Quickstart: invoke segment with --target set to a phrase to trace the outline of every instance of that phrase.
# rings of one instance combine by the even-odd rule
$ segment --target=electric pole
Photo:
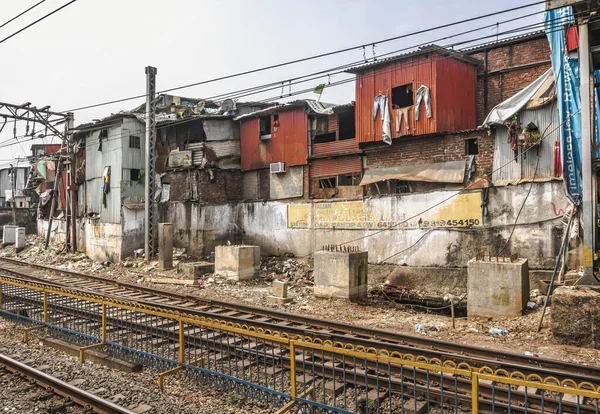
[[[155,106],[156,80],[157,68],[148,65],[145,70],[146,76],[146,129],[145,142],[146,146],[145,181],[145,257],[148,261],[155,255],[156,249],[156,244],[154,232],[155,228],[155,221],[154,200],[156,192],[155,183],[155,173],[156,151],[155,144],[156,140],[155,133],[156,122],[155,117]]]
[[[584,229],[583,240],[583,257],[584,273],[580,284],[598,284],[594,274],[594,255],[595,249],[594,244],[595,228],[592,177],[592,150],[593,128],[591,112],[594,104],[590,86],[590,78],[591,74],[588,23],[586,18],[579,25],[579,54],[580,76],[581,116],[582,133],[581,137],[582,171],[582,195],[583,225]]]

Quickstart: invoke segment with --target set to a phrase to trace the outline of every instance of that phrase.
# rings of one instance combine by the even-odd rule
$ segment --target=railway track
[[[179,325],[174,321],[151,317],[133,311],[109,310],[104,317],[99,304],[83,305],[75,298],[62,298],[47,309],[48,322],[53,326],[61,326],[64,331],[85,333],[77,338],[84,340],[101,337],[99,329],[104,322],[109,327],[106,333],[109,343],[126,344],[112,351],[135,350],[141,355],[161,355],[157,360],[163,369],[172,369],[183,342],[186,347],[183,351],[189,363],[201,361],[201,368],[252,382],[263,382],[270,388],[289,389],[291,380],[287,374],[293,363],[303,379],[299,380],[305,388],[316,385],[323,389],[323,400],[327,400],[326,385],[342,380],[352,386],[355,397],[355,410],[361,404],[368,403],[370,392],[383,390],[390,396],[426,398],[429,404],[440,406],[450,404],[456,407],[467,407],[472,399],[472,381],[459,375],[441,374],[436,378],[426,369],[416,367],[410,371],[391,363],[382,377],[378,362],[354,360],[350,361],[312,349],[290,352],[273,342],[233,335],[221,330]],[[0,263],[0,272],[24,280],[31,280],[51,286],[66,287],[84,292],[151,305],[155,308],[235,322],[323,340],[332,340],[350,344],[386,349],[404,354],[422,355],[459,364],[466,363],[473,367],[482,366],[543,377],[600,383],[598,369],[548,360],[534,359],[533,363],[523,364],[516,361],[530,360],[519,355],[461,346],[461,353],[456,352],[457,345],[421,338],[356,327],[244,306],[206,300],[103,279],[98,277],[2,259]],[[503,407],[513,412],[545,412],[544,407],[560,412],[599,412],[590,402],[583,399],[563,400],[561,395],[546,394],[484,382],[479,387],[479,404],[484,412],[494,412]],[[3,303],[10,308],[13,315],[38,320],[45,307],[42,293],[25,294],[17,288],[4,287]],[[47,273],[53,272],[50,284]],[[335,390],[329,402],[335,401]]]
[[[293,335],[306,335],[324,340],[338,341],[368,347],[377,347],[399,352],[423,355],[427,357],[453,361],[457,363],[465,362],[472,366],[488,366],[495,369],[503,369],[544,376],[550,375],[584,381],[600,381],[600,367],[583,365],[543,358],[537,358],[519,354],[453,343],[424,337],[368,328],[244,305],[205,299],[189,295],[184,295],[117,281],[96,276],[59,269],[53,267],[27,263],[14,259],[0,258],[0,273],[8,274],[22,279],[79,289],[85,291],[157,306],[171,310],[176,310],[237,323],[241,322],[265,329],[281,331]],[[52,277],[48,278],[48,272],[52,273]]]
[[[133,414],[133,412],[127,409],[67,383],[9,357],[0,353],[0,382],[5,392],[8,388],[8,380],[2,377],[9,375],[18,377],[15,384],[15,379],[10,380],[16,398],[30,401],[27,409],[31,410],[37,403],[46,407],[48,413],[59,413],[64,412],[75,403],[82,408],[80,412],[85,413],[91,411],[101,414]]]
[[[97,276],[80,273],[0,257],[0,273],[8,274],[22,279],[53,284],[109,296],[159,306],[166,309],[183,311],[233,322],[242,322],[266,329],[281,331],[295,335],[306,335],[325,340],[339,341],[369,347],[380,347],[403,353],[411,353],[444,360],[451,360],[457,363],[465,362],[473,366],[488,366],[495,369],[518,370],[526,374],[537,374],[542,376],[559,375],[578,380],[596,380],[600,383],[600,367],[587,366],[543,358],[538,358],[512,353],[437,340],[421,336],[415,336],[346,324],[244,305],[206,299],[164,291],[142,286],[115,281]],[[52,278],[47,277],[50,271]]]

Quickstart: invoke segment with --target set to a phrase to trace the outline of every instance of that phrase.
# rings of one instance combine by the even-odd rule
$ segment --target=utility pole
[[[12,210],[13,225],[17,225],[16,212],[15,200],[16,186],[16,168],[12,165],[14,164],[10,164],[10,179],[12,195],[12,200],[11,204]]]
[[[155,227],[154,200],[156,192],[155,183],[155,161],[156,163],[155,132],[156,123],[155,116],[155,106],[156,80],[157,68],[148,65],[145,70],[146,76],[146,129],[145,142],[146,146],[145,181],[145,253],[146,261],[155,256],[156,248],[156,243],[154,231]]]
[[[77,187],[75,178],[76,174],[76,154],[74,148],[76,143],[73,141],[74,115],[72,112],[67,112],[67,120],[65,126],[65,135],[68,143],[69,153],[69,170],[68,185],[70,197],[70,229],[69,227],[70,245],[71,250],[74,254],[77,250],[77,203]]]
[[[581,144],[582,163],[583,221],[584,232],[583,237],[583,255],[584,273],[580,284],[584,285],[597,284],[598,282],[594,275],[594,256],[595,248],[594,244],[595,228],[592,180],[592,142],[593,134],[591,110],[593,107],[593,97],[590,87],[590,78],[591,74],[590,61],[589,38],[588,23],[586,19],[579,23],[579,54],[580,76],[581,118],[582,129]]]

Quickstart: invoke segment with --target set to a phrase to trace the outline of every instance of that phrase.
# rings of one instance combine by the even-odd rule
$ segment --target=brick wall
[[[550,49],[548,41],[545,37],[525,39],[520,43],[492,45],[488,47],[488,58],[487,78],[485,72],[485,50],[481,50],[471,53],[470,56],[483,62],[479,67],[478,74],[476,97],[477,113],[477,124],[480,125],[493,107],[512,96],[535,80],[551,67],[550,58]],[[487,81],[487,107],[485,101],[485,91]]]
[[[170,183],[170,201],[186,202],[187,201],[198,202],[201,204],[222,204],[233,201],[238,201],[243,199],[243,173],[238,170],[223,170],[215,169],[212,178],[208,170],[203,170],[189,169],[191,170],[174,171],[168,172],[162,179],[162,183]]]
[[[475,177],[486,175],[491,176],[493,160],[494,136],[485,131],[476,131],[468,133],[439,136],[431,136],[398,140],[394,140],[393,145],[388,147],[381,147],[365,150],[368,168],[379,168],[403,165],[428,164],[463,160],[467,161],[468,157],[465,153],[465,139],[477,138],[479,154],[475,156],[476,173]]]

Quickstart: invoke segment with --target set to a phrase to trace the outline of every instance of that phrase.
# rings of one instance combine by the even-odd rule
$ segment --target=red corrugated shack
[[[380,111],[374,116],[375,100],[383,97],[390,113],[391,139],[411,135],[441,134],[476,128],[476,77],[478,61],[462,54],[437,46],[431,45],[412,52],[350,69],[348,72],[356,74],[356,140],[361,143],[383,141],[383,124]],[[419,112],[418,120],[416,116],[417,107]],[[419,103],[419,95],[422,99]]]

